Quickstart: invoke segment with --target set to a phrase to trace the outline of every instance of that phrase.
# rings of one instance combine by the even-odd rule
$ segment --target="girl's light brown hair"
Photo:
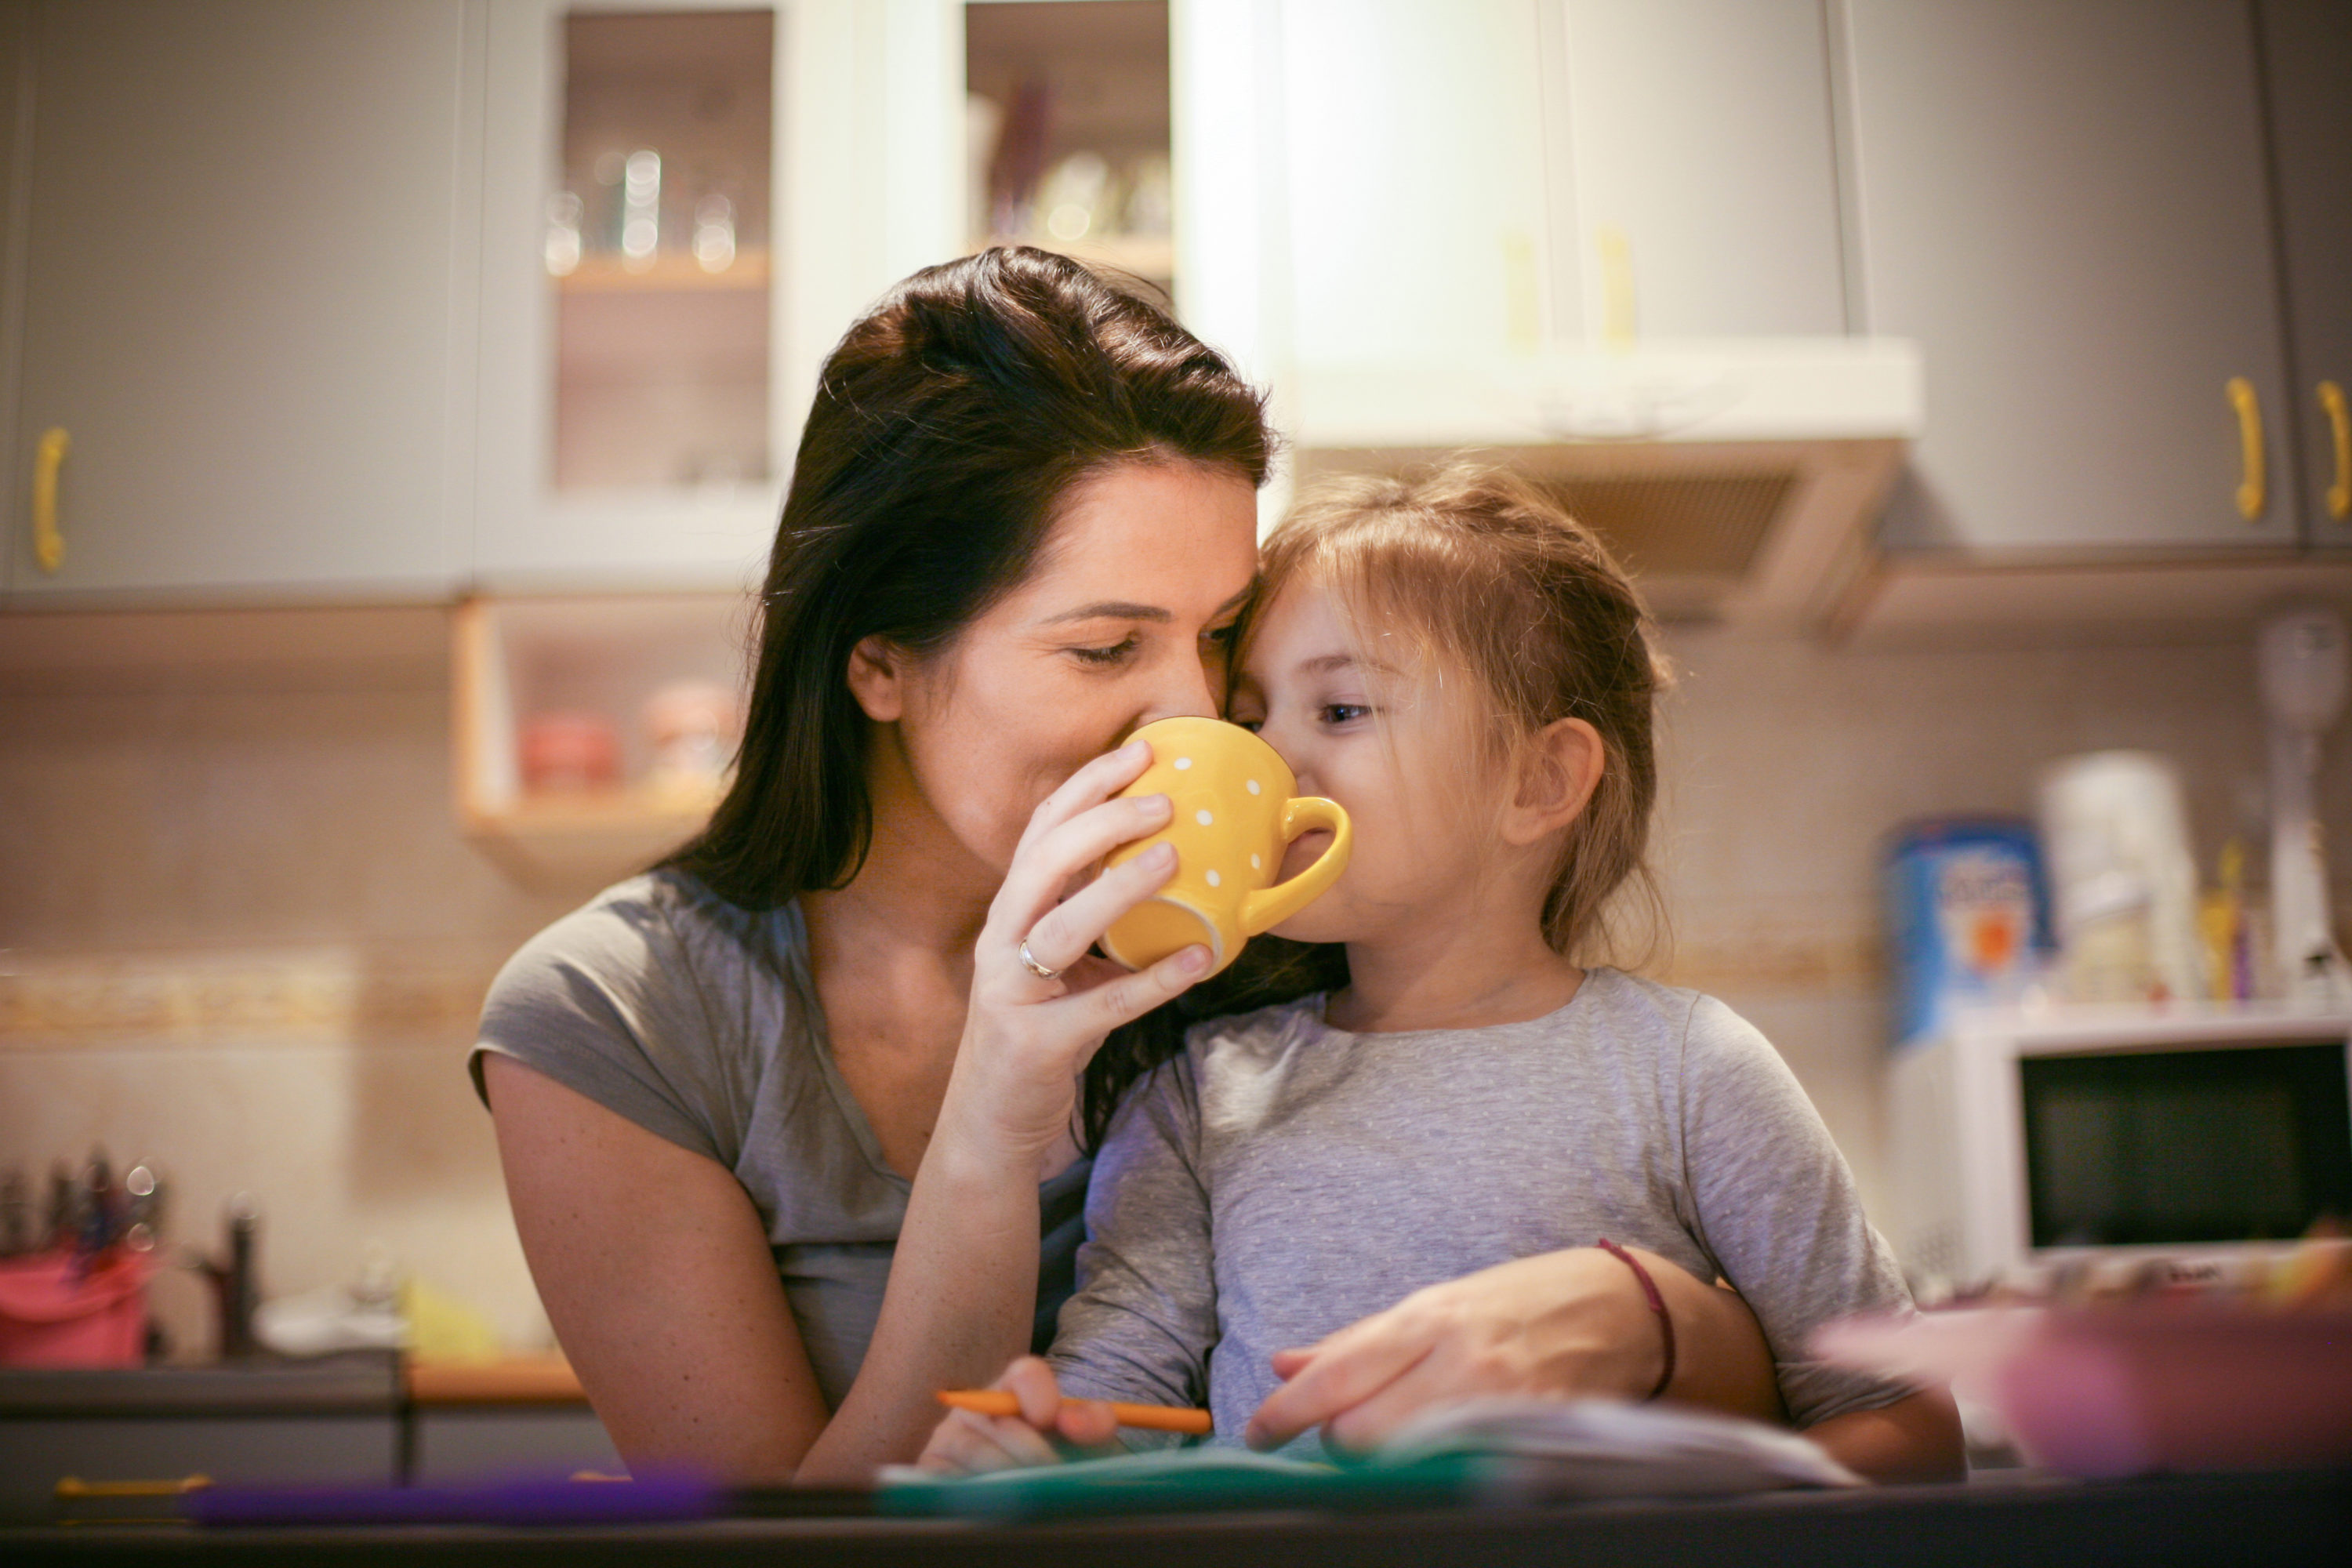
[[[1649,825],[1658,786],[1653,733],[1654,703],[1671,679],[1650,642],[1648,616],[1635,588],[1598,538],[1523,477],[1460,459],[1412,479],[1350,475],[1311,488],[1265,542],[1253,612],[1264,610],[1290,582],[1310,581],[1333,591],[1360,635],[1405,648],[1441,675],[1454,669],[1471,676],[1468,716],[1486,737],[1486,765],[1507,763],[1544,727],[1567,717],[1591,722],[1604,745],[1603,774],[1583,811],[1568,830],[1541,918],[1548,943],[1577,960],[1637,963],[1651,956],[1664,931],[1663,907],[1647,858]],[[1237,630],[1235,665],[1246,653],[1257,616],[1251,613]]]

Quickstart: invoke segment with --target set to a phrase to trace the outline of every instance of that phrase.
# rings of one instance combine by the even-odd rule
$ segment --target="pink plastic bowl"
[[[65,1250],[0,1261],[0,1365],[21,1367],[113,1367],[139,1365],[143,1360],[147,1320],[145,1289],[152,1268],[152,1256],[118,1247],[82,1262]]]
[[[2352,1311],[2256,1311],[2184,1303],[2052,1312],[2039,1335],[1995,1374],[1996,1405],[2021,1447],[2044,1465],[2069,1474],[2104,1478],[2151,1472],[2352,1465]]]

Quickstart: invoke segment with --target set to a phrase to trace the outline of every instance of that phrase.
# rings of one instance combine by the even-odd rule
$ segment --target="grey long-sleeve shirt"
[[[1062,1310],[1052,1354],[1066,1392],[1076,1396],[1210,1406],[1219,1442],[1234,1442],[1276,1382],[1269,1363],[1275,1350],[1304,1346],[1423,1287],[1504,1262],[1611,1237],[1738,1288],[1764,1327],[1790,1415],[1800,1426],[1902,1398],[1910,1389],[1807,1360],[1806,1340],[1821,1322],[1864,1310],[1908,1306],[1908,1295],[1886,1247],[1866,1223],[1849,1171],[1796,1080],[1761,1034],[1717,1000],[1597,967],[1568,1005],[1543,1018],[1490,1028],[1353,1035],[1323,1023],[1321,996],[1205,1025],[1123,1105],[1097,1156],[1076,1293]]]

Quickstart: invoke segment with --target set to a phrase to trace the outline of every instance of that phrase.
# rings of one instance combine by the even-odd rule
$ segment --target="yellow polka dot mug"
[[[1166,840],[1178,851],[1178,869],[1162,889],[1110,925],[1100,945],[1114,960],[1139,970],[1193,943],[1206,943],[1212,955],[1211,974],[1232,963],[1248,940],[1291,917],[1328,889],[1349,863],[1352,828],[1345,810],[1328,798],[1297,796],[1295,774],[1274,749],[1252,731],[1221,721],[1183,716],[1144,724],[1129,738],[1150,742],[1153,763],[1123,794],[1131,797],[1164,793],[1174,806],[1171,824],[1160,832],[1123,846],[1108,858],[1114,867]],[[1313,864],[1286,882],[1274,883],[1289,842],[1318,827],[1329,830],[1333,839]]]

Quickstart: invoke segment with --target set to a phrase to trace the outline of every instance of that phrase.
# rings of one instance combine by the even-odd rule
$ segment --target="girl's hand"
[[[971,1473],[1059,1463],[1073,1450],[1082,1455],[1118,1451],[1109,1407],[1097,1402],[1062,1399],[1051,1366],[1035,1356],[1024,1356],[1013,1362],[992,1386],[1014,1393],[1022,1406],[1020,1416],[992,1417],[961,1408],[950,1410],[934,1431],[918,1461],[919,1468],[941,1473]]]
[[[1110,798],[1139,776],[1150,762],[1150,743],[1138,741],[1088,763],[1035,809],[977,943],[971,1004],[942,1120],[998,1152],[1042,1163],[1070,1129],[1080,1072],[1109,1032],[1184,991],[1207,971],[1207,948],[1189,948],[1140,973],[1131,973],[1088,952],[1112,922],[1161,888],[1175,872],[1176,852],[1166,844],[1078,885],[1117,847],[1165,827],[1172,812],[1168,797]],[[1024,941],[1031,957],[1057,974],[1049,980],[1031,972],[1019,956]]]
[[[1345,1450],[1370,1449],[1427,1405],[1479,1394],[1644,1398],[1655,1384],[1664,1363],[1664,1337],[1632,1270],[1596,1247],[1522,1258],[1417,1291],[1391,1308],[1359,1321],[1311,1347],[1276,1352],[1273,1370],[1286,1381],[1255,1414],[1245,1435],[1252,1447],[1271,1449],[1320,1425],[1328,1445]],[[1745,1304],[1655,1255],[1637,1250],[1676,1316],[1681,1348],[1672,1394],[1753,1415],[1778,1408],[1769,1353]]]

